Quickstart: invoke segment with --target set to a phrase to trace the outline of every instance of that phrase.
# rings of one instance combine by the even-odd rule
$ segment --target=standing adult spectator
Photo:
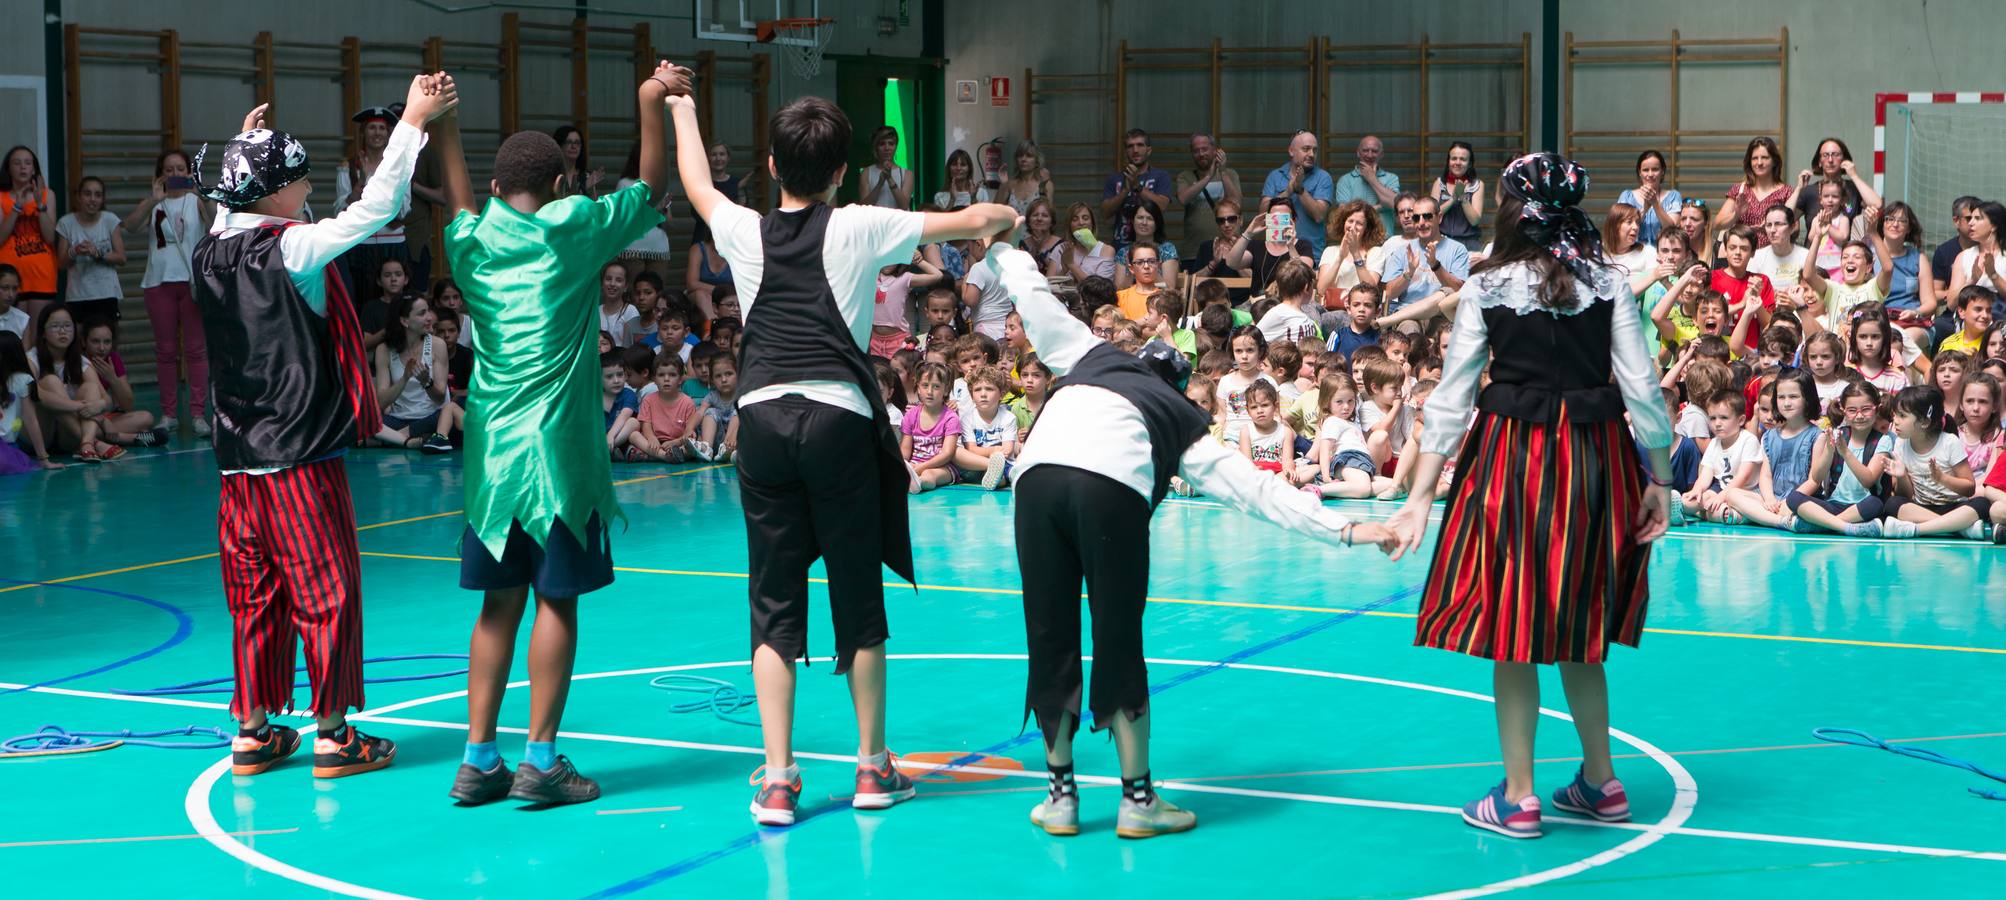
[[[1145,199],[1154,202],[1159,209],[1170,205],[1175,190],[1171,176],[1164,170],[1148,166],[1153,147],[1148,133],[1141,129],[1130,129],[1125,136],[1124,145],[1127,162],[1123,169],[1109,176],[1105,184],[1099,211],[1101,218],[1111,218],[1116,224],[1114,243],[1118,250],[1133,242],[1133,236],[1128,230],[1134,209]]]
[[[1286,197],[1275,197],[1265,201],[1263,214],[1256,217],[1242,232],[1228,251],[1227,264],[1230,268],[1250,270],[1254,290],[1261,291],[1267,287],[1281,263],[1290,259],[1297,259],[1310,266],[1315,258],[1308,242],[1298,237],[1295,223],[1280,229],[1273,228],[1273,212],[1292,210],[1292,202]]]
[[[1383,171],[1378,167],[1383,151],[1383,142],[1377,136],[1367,135],[1360,139],[1356,149],[1356,166],[1336,180],[1334,202],[1340,204],[1355,200],[1364,201],[1381,216],[1384,229],[1392,234],[1399,224],[1395,218],[1394,207],[1400,192],[1400,180],[1392,173]]]
[[[1395,313],[1442,292],[1452,292],[1460,288],[1469,275],[1470,257],[1468,249],[1458,242],[1444,239],[1439,231],[1439,209],[1434,197],[1418,197],[1413,204],[1413,236],[1395,253],[1390,254],[1381,276],[1389,313]],[[1396,318],[1389,316],[1380,320],[1381,327],[1409,318],[1419,318],[1431,312],[1432,307],[1406,317]]]
[[[553,137],[560,147],[564,158],[564,174],[560,196],[582,195],[594,197],[598,195],[605,173],[603,168],[591,168],[582,133],[577,127],[567,124],[553,131]]]
[[[1473,147],[1467,142],[1453,141],[1450,146],[1443,174],[1432,183],[1430,194],[1436,198],[1441,215],[1440,229],[1443,235],[1462,244],[1471,252],[1481,251],[1483,244],[1480,225],[1485,207],[1485,184],[1473,171]]]
[[[186,383],[189,396],[188,410],[195,435],[208,436],[211,428],[206,416],[209,379],[206,338],[191,288],[193,249],[215,214],[213,205],[196,195],[189,158],[179,149],[170,149],[158,155],[152,191],[122,223],[127,232],[145,232],[146,266],[141,283],[145,305],[154,338],[156,374],[162,411],[158,426],[172,433],[178,429],[180,385]]]
[[[1847,144],[1835,137],[1828,137],[1819,142],[1810,166],[1799,175],[1799,189],[1793,204],[1799,222],[1810,223],[1821,212],[1818,191],[1808,186],[1822,180],[1836,181],[1841,187],[1841,205],[1848,217],[1858,216],[1868,207],[1881,207],[1882,198],[1859,173]]]
[[[858,169],[858,189],[859,203],[903,210],[910,209],[913,183],[912,173],[895,162],[900,137],[898,132],[890,126],[881,126],[874,130],[871,139],[873,162]]]
[[[1309,131],[1298,131],[1291,139],[1288,149],[1289,161],[1268,174],[1263,186],[1263,207],[1269,199],[1284,198],[1289,200],[1295,217],[1297,235],[1310,243],[1312,259],[1321,253],[1325,243],[1325,218],[1333,205],[1334,182],[1328,171],[1317,166],[1317,137]]]
[[[18,145],[7,151],[5,159],[8,190],[0,196],[0,264],[12,265],[19,275],[21,284],[17,303],[32,321],[39,321],[41,310],[56,299],[57,282],[55,253],[57,216],[53,194],[46,186],[39,159],[32,149]],[[35,337],[32,326],[25,342],[33,347]]]
[[[1653,148],[1640,154],[1636,163],[1635,170],[1638,186],[1624,191],[1618,196],[1618,202],[1630,205],[1642,211],[1641,241],[1654,245],[1662,229],[1675,226],[1684,201],[1679,191],[1664,184],[1667,166],[1664,155]]]
[[[371,107],[356,114],[352,120],[358,124],[360,152],[345,163],[336,173],[336,200],[333,211],[338,215],[350,205],[359,201],[365,186],[383,160],[390,133],[402,113],[401,107]],[[411,272],[409,265],[411,257],[406,240],[405,220],[411,211],[411,199],[408,192],[398,213],[381,229],[358,244],[344,256],[353,296],[361,296],[369,292],[366,286],[376,284],[379,269],[385,260],[394,259],[406,264],[407,281]]]
[[[1190,135],[1192,168],[1179,173],[1176,180],[1176,200],[1183,208],[1182,235],[1187,247],[1196,248],[1199,244],[1220,237],[1219,208],[1229,202],[1237,209],[1243,200],[1240,178],[1237,172],[1227,166],[1225,152],[1219,148],[1211,135],[1200,132]]]
[[[1780,151],[1775,141],[1768,136],[1758,136],[1748,143],[1742,163],[1744,179],[1731,187],[1726,194],[1726,201],[1713,219],[1714,227],[1724,229],[1738,225],[1752,229],[1759,228],[1769,207],[1788,201],[1793,189],[1779,179]]]
[[[1050,202],[1055,195],[1051,177],[1041,150],[1033,140],[1025,139],[1018,144],[1013,155],[1013,171],[1004,184],[1002,201],[1018,211],[1020,215],[1028,215],[1033,205],[1040,200]]]
[[[73,211],[57,221],[57,254],[59,265],[70,273],[65,293],[66,302],[76,320],[83,323],[117,321],[122,290],[117,268],[127,260],[117,218],[103,213],[105,183],[95,176],[86,176],[78,183]]]

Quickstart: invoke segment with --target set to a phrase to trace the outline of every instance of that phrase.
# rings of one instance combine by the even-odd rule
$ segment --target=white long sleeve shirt
[[[1025,445],[1016,465],[1016,478],[1040,464],[1063,465],[1107,476],[1133,489],[1147,501],[1156,481],[1150,439],[1141,411],[1113,391],[1082,383],[1054,393],[1041,411],[1036,429]],[[1342,545],[1342,531],[1352,520],[1272,475],[1254,468],[1250,461],[1207,437],[1184,449],[1177,473],[1204,493],[1258,518],[1331,544]],[[991,267],[1009,291],[1040,360],[1058,376],[1066,374],[1101,341],[1054,297],[1032,254],[997,245],[980,265]]]
[[[405,206],[418,153],[425,143],[422,130],[400,121],[392,132],[375,176],[370,179],[359,199],[332,218],[284,229],[279,241],[283,263],[312,310],[324,315],[326,299],[325,266],[381,230]],[[211,232],[222,238],[266,225],[295,223],[299,220],[227,210],[217,217]]]
[[[1576,282],[1577,304],[1572,310],[1555,311],[1539,305],[1526,272],[1523,268],[1470,280],[1463,289],[1440,383],[1427,402],[1426,423],[1420,445],[1422,452],[1452,455],[1466,430],[1482,374],[1492,357],[1485,309],[1503,305],[1519,315],[1568,315],[1601,301],[1614,304],[1610,327],[1612,375],[1621,393],[1636,437],[1648,448],[1670,447],[1674,436],[1659,385],[1660,376],[1646,346],[1636,301],[1624,276],[1610,276],[1601,287]]]

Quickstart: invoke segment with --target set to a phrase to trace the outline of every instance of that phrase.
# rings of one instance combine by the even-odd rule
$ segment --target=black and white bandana
[[[300,141],[286,132],[259,128],[239,134],[226,145],[215,181],[203,187],[202,167],[209,148],[207,144],[195,155],[195,173],[200,195],[232,209],[242,209],[306,176],[311,171],[306,150]]]

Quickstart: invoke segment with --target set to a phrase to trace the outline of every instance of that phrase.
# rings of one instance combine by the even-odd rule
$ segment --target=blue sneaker
[[[1578,768],[1576,777],[1571,784],[1552,795],[1552,803],[1557,809],[1605,822],[1623,822],[1630,820],[1630,810],[1625,791],[1620,781],[1613,778],[1598,788],[1587,783]]]
[[[1516,839],[1536,838],[1542,836],[1540,802],[1536,794],[1530,794],[1515,803],[1507,800],[1503,781],[1484,796],[1466,805],[1461,813],[1465,823]]]

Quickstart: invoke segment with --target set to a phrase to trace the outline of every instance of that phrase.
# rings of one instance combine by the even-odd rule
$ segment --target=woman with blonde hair
[[[1027,139],[1019,142],[1013,156],[1014,165],[1011,175],[1004,185],[1004,194],[1000,199],[1021,214],[1028,217],[1033,206],[1040,200],[1050,202],[1055,195],[1051,178],[1044,156],[1035,141]]]

